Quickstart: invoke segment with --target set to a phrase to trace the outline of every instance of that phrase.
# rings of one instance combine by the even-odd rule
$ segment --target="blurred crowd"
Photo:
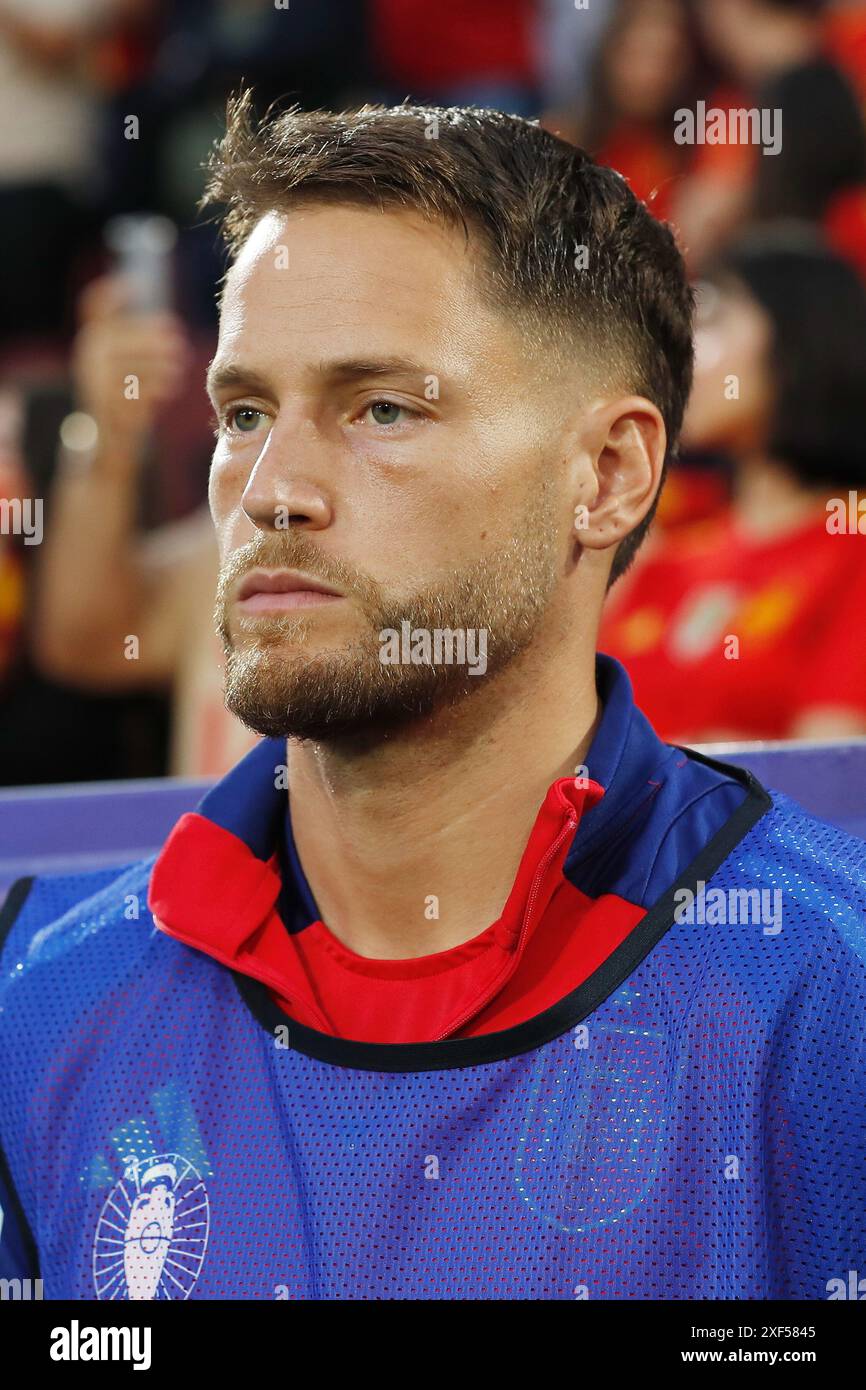
[[[672,468],[650,538],[609,598],[598,645],[627,664],[639,702],[662,736],[676,742],[866,736],[866,645],[857,629],[866,596],[866,5],[840,0],[382,0],[0,0],[0,784],[11,785],[172,774],[218,775],[252,742],[222,709],[219,652],[211,618],[217,561],[205,500],[213,428],[202,381],[216,342],[215,288],[225,266],[213,226],[196,215],[207,151],[219,133],[227,95],[245,79],[262,110],[276,98],[335,109],[370,101],[486,105],[531,117],[619,170],[656,215],[673,224],[697,288],[696,376],[680,457]],[[773,151],[771,128],[745,139],[738,112],[780,113],[782,140]],[[94,474],[88,427],[95,421],[112,457]],[[143,384],[133,406],[116,391],[117,362]],[[22,499],[44,499],[44,516],[23,506]]]

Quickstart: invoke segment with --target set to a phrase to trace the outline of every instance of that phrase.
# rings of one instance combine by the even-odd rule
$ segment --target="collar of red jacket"
[[[236,970],[260,980],[289,1005],[302,1008],[312,1023],[328,1030],[303,970],[299,968],[277,900],[286,889],[311,901],[306,883],[284,885],[279,866],[279,848],[287,822],[287,793],[278,772],[285,766],[285,741],[276,738],[263,740],[207,794],[196,810],[180,817],[154,865],[147,902],[159,929]],[[596,675],[603,710],[587,761],[591,773],[582,779],[560,778],[551,785],[540,808],[497,928],[497,942],[512,956],[511,974],[562,877],[563,865],[580,823],[593,823],[593,839],[598,831],[602,800],[613,809],[657,755],[659,741],[634,706],[627,673],[614,659],[599,655]]]

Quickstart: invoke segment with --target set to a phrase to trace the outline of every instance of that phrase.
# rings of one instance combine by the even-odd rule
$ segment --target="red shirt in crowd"
[[[662,738],[675,742],[787,738],[799,717],[819,707],[836,707],[866,715],[866,644],[861,623],[866,606],[866,536],[852,529],[837,535],[827,530],[828,513],[824,504],[795,530],[767,539],[745,535],[731,512],[677,532],[609,593],[598,646],[623,662],[632,679],[636,701]]]

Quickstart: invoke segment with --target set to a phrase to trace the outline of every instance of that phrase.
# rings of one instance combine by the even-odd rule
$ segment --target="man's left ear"
[[[585,419],[582,443],[594,475],[592,487],[580,486],[575,507],[574,533],[581,546],[601,551],[617,543],[634,530],[649,510],[659,488],[667,445],[665,424],[660,411],[652,402],[642,396],[631,396],[591,407]],[[584,473],[584,484],[589,480]]]

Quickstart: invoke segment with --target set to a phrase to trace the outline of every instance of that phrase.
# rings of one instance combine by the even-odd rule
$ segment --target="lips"
[[[271,610],[282,612],[293,607],[312,607],[343,598],[338,590],[296,570],[251,570],[238,589],[238,601],[245,611],[261,613]]]
[[[261,594],[294,594],[309,593],[338,599],[343,596],[340,592],[313,578],[293,570],[268,571],[254,570],[245,577],[238,592],[238,599],[242,602]]]

